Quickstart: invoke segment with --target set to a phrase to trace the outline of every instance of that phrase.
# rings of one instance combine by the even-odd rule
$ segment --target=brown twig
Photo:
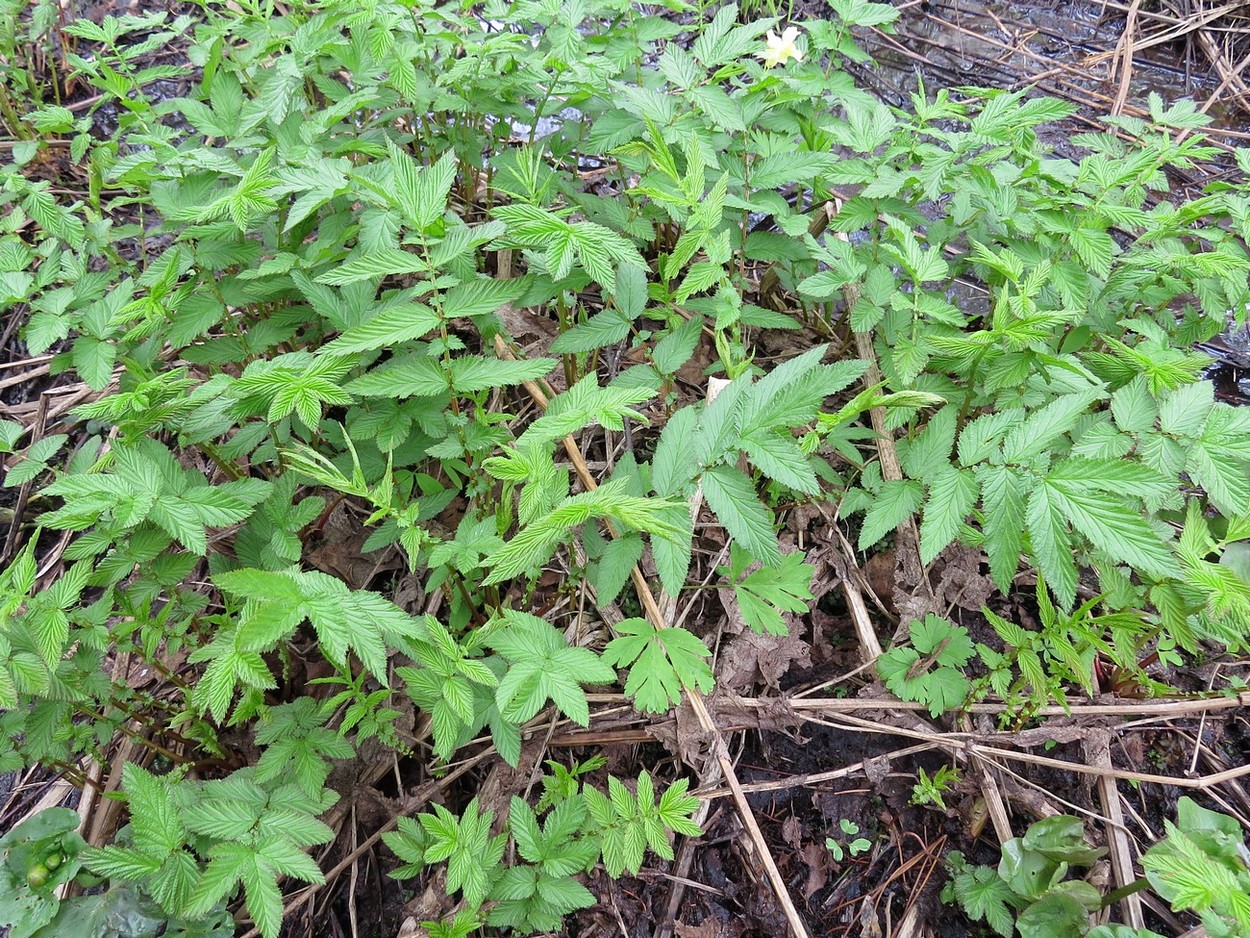
[[[780,791],[801,787],[808,787],[839,779],[850,777],[863,772],[868,762],[883,759],[891,761],[931,750],[939,747],[935,744],[922,743],[897,749],[869,760],[863,760],[840,768],[822,772],[791,775],[786,778],[772,781],[749,783],[741,786],[743,791],[749,793],[768,791]],[[699,797],[710,800],[726,797],[732,794],[728,787],[707,790],[701,789],[693,793]]]
[[[1137,29],[1137,18],[1140,0],[1132,0],[1126,15],[1125,26],[1115,53],[1119,64],[1119,81],[1117,93],[1111,108],[1111,115],[1120,115],[1127,102],[1130,89],[1133,70],[1134,40]]]
[[[1047,706],[1029,712],[1034,717],[1091,716],[1155,716],[1176,717],[1230,709],[1250,708],[1250,692],[1242,691],[1238,695],[1201,698],[1130,701],[1120,697],[1109,703],[1072,704],[1067,707]],[[926,704],[889,698],[793,698],[783,698],[786,706],[795,711],[820,711],[834,713],[848,713],[871,710],[894,710],[919,711],[928,709]],[[1006,703],[976,703],[966,707],[966,712],[1000,715],[1013,709]],[[754,698],[735,698],[734,705],[742,707],[773,707],[779,701]]]
[[[985,760],[1006,759],[1094,777],[1101,777],[1203,790],[1250,774],[1250,763],[1198,777],[1166,776],[1108,767],[1093,766],[982,744],[966,733],[943,733],[931,730],[910,729],[840,713],[826,720],[811,717],[811,722],[862,732],[883,733],[940,744],[954,754],[980,758]]]
[[[1105,829],[1113,878],[1117,889],[1125,887],[1136,880],[1133,863],[1132,850],[1124,821],[1120,795],[1113,777],[1101,776],[1096,780],[1105,822]],[[1084,755],[1091,765],[1105,769],[1111,769],[1110,746],[1111,734],[1105,730],[1092,732],[1085,742]],[[1128,892],[1120,902],[1125,923],[1136,929],[1144,929],[1145,923],[1140,896],[1137,892]]]

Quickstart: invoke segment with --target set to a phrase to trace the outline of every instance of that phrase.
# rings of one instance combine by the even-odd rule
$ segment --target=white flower
[[[799,28],[790,25],[779,37],[772,29],[768,31],[766,37],[766,47],[764,51],[757,53],[763,60],[766,67],[772,67],[783,63],[791,58],[802,62],[803,52],[795,46],[799,35]]]

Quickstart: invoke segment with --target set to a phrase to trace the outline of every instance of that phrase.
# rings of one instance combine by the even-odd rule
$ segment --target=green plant
[[[434,813],[399,819],[397,831],[383,834],[386,844],[406,863],[391,875],[403,879],[418,875],[427,864],[447,861],[447,894],[461,893],[466,904],[465,921],[477,922],[484,911],[487,925],[513,928],[523,934],[557,929],[568,913],[595,904],[595,897],[574,877],[601,862],[611,877],[640,870],[647,847],[666,860],[674,857],[668,838],[672,832],[697,836],[700,828],[690,819],[699,801],[686,794],[687,783],[683,778],[657,796],[649,773],[639,774],[636,792],[630,792],[616,777],[608,777],[608,795],[584,783],[578,792],[576,776],[592,769],[581,765],[573,774],[558,773],[544,778],[545,795],[537,813],[522,799],[513,797],[505,830],[492,836],[493,811],[482,811],[474,798],[459,818],[445,808],[436,805]],[[511,843],[524,862],[503,865],[505,851]]]
[[[860,834],[860,827],[847,819],[841,819],[838,824],[842,837],[846,839],[845,848],[837,837],[826,837],[825,846],[831,853],[836,862],[842,862],[848,854],[853,858],[870,850],[872,846],[872,841],[864,837],[854,836]]]
[[[314,883],[324,880],[318,867],[303,851],[310,846],[331,840],[334,834],[316,818],[333,804],[337,796],[318,785],[312,796],[299,784],[263,783],[264,768],[236,773],[228,779],[198,784],[184,780],[152,775],[129,763],[123,781],[131,814],[130,835],[123,844],[84,851],[83,864],[97,875],[124,882],[140,883],[167,917],[198,921],[220,916],[225,902],[241,883],[247,908],[259,928],[266,934],[276,934],[281,922],[282,904],[277,882],[282,875]]]
[[[813,568],[803,563],[803,555],[799,552],[793,552],[782,556],[780,563],[774,566],[762,566],[743,576],[743,571],[753,563],[753,557],[735,543],[731,543],[731,565],[716,570],[731,583],[744,620],[756,632],[778,635],[788,634],[789,630],[782,617],[782,613],[799,614],[805,612],[813,595],[810,590]]]
[[[1176,822],[1165,821],[1165,836],[1142,855],[1141,863],[1150,887],[1176,910],[1191,910],[1200,917],[1203,927],[1212,938],[1230,938],[1250,933],[1250,856],[1241,825],[1235,818],[1201,807],[1188,797],[1181,797],[1178,802]]]
[[[1089,913],[1106,908],[1135,891],[1151,888],[1176,911],[1191,910],[1199,915],[1206,933],[1227,938],[1246,934],[1250,924],[1250,902],[1246,901],[1250,862],[1241,826],[1234,818],[1205,809],[1186,797],[1180,798],[1176,823],[1165,821],[1165,836],[1142,855],[1143,877],[1106,895],[1084,881],[1065,878],[1073,867],[1088,866],[1106,851],[1091,847],[1083,840],[1081,820],[1073,817],[1053,817],[1032,824],[1024,836],[1004,843],[998,870],[984,866],[970,867],[956,851],[948,856],[953,875],[942,894],[945,902],[956,902],[974,920],[983,920],[1004,938],[1010,938],[1015,928],[1023,938],[1048,938],[1061,935],[1086,935],[1090,938],[1156,938],[1155,932],[1114,924],[1089,926]]]
[[[1032,823],[1024,836],[1004,842],[998,868],[968,866],[957,850],[947,857],[954,874],[943,892],[944,901],[957,902],[973,920],[985,920],[999,935],[1010,938],[1015,927],[1026,938],[1084,934],[1088,928],[1089,914],[1103,906],[1103,895],[1084,880],[1067,878],[1074,867],[1088,867],[1107,851],[1091,847],[1083,840],[1083,825],[1077,817],[1059,816]]]
[[[76,812],[68,809],[49,809],[13,827],[0,840],[0,918],[15,938],[30,938],[55,918],[60,903],[52,893],[56,887],[74,879],[82,865],[79,855],[85,845],[77,830],[80,820]]]
[[[1055,700],[1066,706],[1065,686],[1074,685],[1091,694],[1095,693],[1094,678],[1096,661],[1101,654],[1147,688],[1154,683],[1139,666],[1135,653],[1136,644],[1129,637],[1141,628],[1140,619],[1115,612],[1098,615],[1094,611],[1104,597],[1091,598],[1068,614],[1060,610],[1051,602],[1044,577],[1039,576],[1036,593],[1040,630],[1026,630],[985,608],[981,612],[1005,645],[1001,653],[982,646],[978,649],[990,672],[980,683],[1016,704],[1023,715]],[[1108,633],[1121,641],[1107,641]]]
[[[961,781],[958,769],[950,765],[942,765],[931,778],[922,767],[918,769],[918,781],[913,789],[909,802],[914,805],[935,805],[944,811],[948,810],[943,796]]]
[[[19,0],[8,0],[0,6],[0,88],[0,120],[7,138],[16,138],[12,160],[19,166],[28,163],[38,150],[37,134],[43,129],[39,123],[58,118],[62,114],[72,117],[61,105],[64,88],[64,76],[57,74],[58,59],[53,34],[59,32],[58,11],[53,2],[24,3]]]
[[[923,620],[912,621],[910,628],[911,647],[896,647],[884,654],[877,660],[877,669],[887,687],[902,699],[922,702],[929,707],[931,715],[935,717],[962,704],[969,696],[971,685],[960,669],[977,653],[965,629],[931,613]]]
[[[618,635],[605,648],[604,659],[611,664],[630,668],[624,690],[639,710],[646,712],[666,712],[680,700],[683,688],[693,688],[703,692],[710,691],[714,685],[714,678],[707,660],[712,653],[697,637],[682,629],[673,627],[657,629],[645,619],[631,618],[620,623],[617,628]]]
[[[187,921],[178,910],[162,909],[145,890],[136,890],[120,884],[94,894],[60,900],[53,891],[72,882],[82,886],[98,886],[102,880],[89,874],[83,865],[90,853],[77,830],[80,820],[76,811],[51,807],[15,826],[0,841],[0,921],[14,938],[54,938],[59,935],[88,934],[109,938],[155,938],[159,935],[172,935],[187,938],[223,938],[234,933],[233,921],[223,909],[214,910],[216,914]]]

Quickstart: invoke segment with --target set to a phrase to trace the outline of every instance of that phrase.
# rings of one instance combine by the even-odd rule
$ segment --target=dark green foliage
[[[879,666],[888,687],[939,712],[992,692],[1022,711],[1085,689],[1097,654],[1151,686],[1136,663],[1151,652],[1177,660],[1206,643],[1241,651],[1250,627],[1245,541],[1250,540],[1250,416],[1216,401],[1193,347],[1247,308],[1247,187],[1243,179],[1214,183],[1196,201],[1152,204],[1171,168],[1210,157],[1198,110],[1184,102],[1076,139],[1080,161],[1055,159],[1038,130],[1069,111],[1063,103],[991,90],[920,92],[901,110],[857,88],[839,64],[864,58],[848,27],[889,25],[897,11],[866,0],[836,0],[833,17],[789,26],[727,5],[681,24],[625,2],[491,4],[489,11],[391,1],[204,5],[196,19],[156,13],[61,23],[50,0],[0,0],[0,119],[13,141],[0,190],[0,306],[54,376],[73,372],[95,396],[47,427],[0,422],[7,486],[29,488],[28,528],[0,581],[0,770],[104,759],[117,732],[164,760],[243,766],[195,781],[183,765],[124,769],[129,830],[82,861],[111,884],[97,904],[54,904],[46,887],[74,864],[9,882],[20,929],[87,927],[111,908],[187,935],[219,933],[226,904],[240,898],[265,938],[280,932],[283,881],[320,882],[309,848],[327,842],[335,763],[378,744],[443,766],[481,738],[516,766],[529,720],[591,721],[588,690],[621,684],[639,710],[661,712],[714,684],[704,626],[659,620],[635,587],[649,574],[679,606],[696,586],[732,591],[745,624],[778,635],[812,605],[814,562],[778,533],[796,506],[850,520],[865,551],[915,519],[925,564],[957,545],[982,554],[1000,593],[1036,576],[1038,630],[985,611],[998,640],[975,647],[961,627],[930,615]],[[590,898],[577,876],[600,862],[613,877],[671,855],[671,834],[697,835],[684,779],[659,792],[650,775],[586,787],[584,765],[546,782],[538,810],[513,801],[506,818],[434,808],[387,839],[409,873],[439,862],[466,908],[430,933],[462,937],[483,926],[550,931]],[[872,367],[821,345],[769,359],[771,331],[833,333],[839,317],[874,350],[882,380],[850,391]],[[994,880],[970,872],[962,897],[997,929],[1012,905]],[[865,414],[877,407],[898,439],[903,478],[884,479]],[[72,109],[30,69],[49,54],[94,98]],[[1058,879],[1040,911],[1068,922],[1089,897]],[[83,181],[57,187],[39,163],[56,144]],[[161,692],[113,676],[118,654],[149,670]],[[696,584],[693,561],[719,535],[729,549]],[[1190,890],[1176,899],[1235,919],[1240,908]],[[63,563],[40,571],[47,532],[64,533]],[[956,279],[984,287],[984,306],[951,299]],[[615,635],[588,619],[618,603]],[[962,671],[975,653],[989,669],[974,685]],[[522,349],[525,324],[558,334]],[[595,189],[585,185],[585,160],[606,167]],[[609,455],[569,468],[575,447]],[[335,564],[344,542],[363,564]],[[173,77],[187,96],[161,98]]]

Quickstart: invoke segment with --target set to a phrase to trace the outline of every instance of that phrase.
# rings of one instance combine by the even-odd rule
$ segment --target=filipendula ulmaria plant
[[[30,441],[5,425],[4,449],[26,448],[11,484],[52,482],[35,496],[49,529],[76,531],[57,582],[38,591],[26,556],[6,576],[4,667],[17,698],[0,735],[3,760],[74,765],[81,753],[103,754],[118,727],[167,728],[220,755],[219,724],[251,727],[265,755],[228,790],[253,815],[284,774],[309,817],[328,801],[323,773],[353,742],[390,726],[392,663],[413,703],[433,714],[436,754],[445,757],[487,725],[505,757],[519,755],[519,724],[549,704],[585,721],[585,685],[611,682],[610,664],[630,668],[625,687],[643,709],[666,709],[684,688],[709,689],[708,650],[690,633],[628,618],[603,659],[505,602],[559,552],[587,552],[601,602],[620,595],[647,547],[668,593],[682,590],[690,564],[696,490],[735,542],[724,575],[752,627],[775,632],[808,602],[810,567],[778,546],[774,505],[861,483],[843,508],[864,510],[865,548],[918,512],[926,561],[956,539],[984,551],[1004,592],[1024,557],[1059,599],[1041,644],[1018,639],[1017,667],[1085,660],[1100,628],[1115,636],[1116,662],[1132,661],[1139,646],[1240,640],[1248,602],[1237,550],[1247,535],[1241,424],[1197,389],[1191,342],[1213,335],[1245,300],[1245,186],[1223,183],[1194,204],[1146,208],[1166,169],[1209,153],[1198,132],[1181,137],[1121,118],[1122,138],[1091,134],[1079,165],[1051,157],[1036,130],[1066,106],[999,92],[917,94],[908,112],[881,105],[826,63],[859,56],[847,27],[888,23],[894,12],[880,3],[835,3],[835,17],[803,25],[806,59],[767,69],[756,53],[772,19],[742,24],[731,4],[700,25],[688,49],[669,41],[687,27],[634,8],[581,7],[581,23],[558,4],[508,5],[501,30],[465,11],[334,1],[273,11],[209,6],[197,27],[188,97],[156,102],[146,89],[169,68],[142,69],[127,33],[150,48],[190,25],[147,16],[77,26],[79,75],[119,109],[120,127],[96,143],[51,110],[34,118],[41,132],[68,133],[88,183],[81,204],[16,171],[0,183],[0,302],[22,314],[27,345],[102,394],[77,410],[88,440],[63,467],[61,433]],[[154,855],[198,866],[192,909],[200,913],[242,888],[263,933],[275,932],[276,874],[314,876],[296,853],[321,833],[301,820],[296,845],[257,840],[260,821],[219,827],[190,808],[218,795],[162,775],[185,819],[184,845],[150,838],[122,879],[144,890]],[[364,506],[369,551],[397,544],[427,592],[443,591],[447,622],[412,618],[380,594],[310,566],[304,548],[342,504]],[[874,339],[885,381],[830,414],[824,406],[868,367],[813,350],[764,373],[751,344],[754,329],[830,328],[837,300],[851,328]],[[585,799],[606,866],[631,868],[657,829],[643,783]],[[528,836],[539,870],[514,875],[496,909],[531,928],[577,905],[541,835]],[[576,491],[555,447],[592,427],[643,439],[595,491]],[[854,419],[876,405],[904,435],[904,480],[881,480]],[[709,334],[729,387],[709,404],[679,407],[677,377]],[[285,664],[310,649],[332,668],[341,716],[284,686]],[[174,689],[169,699],[113,683],[102,667],[110,646],[138,655]],[[559,337],[535,354],[496,357],[521,308],[556,321]],[[564,370],[562,389],[528,426],[506,413],[507,392]],[[1204,120],[1193,107],[1151,105],[1154,124],[1193,132]],[[584,192],[580,160],[608,165],[613,192]],[[1085,616],[1083,567],[1095,571],[1108,610]],[[987,287],[985,308],[947,296],[957,276]],[[135,775],[136,811],[165,799]],[[436,522],[451,503],[466,506],[451,532]],[[468,911],[445,929],[456,934],[477,924]],[[834,189],[850,185],[858,194],[836,209]],[[166,665],[186,652],[193,676]],[[658,441],[643,417],[666,416]],[[143,224],[118,222],[133,205]]]
[[[406,645],[416,665],[396,669],[396,676],[403,682],[409,696],[431,717],[435,754],[444,760],[488,725],[496,747],[505,760],[515,766],[520,758],[521,742],[520,727],[551,702],[567,717],[584,726],[589,724],[589,708],[582,685],[613,683],[616,673],[590,649],[570,646],[564,635],[552,625],[528,613],[508,610],[459,642],[431,617],[425,617],[426,637]],[[483,654],[488,647],[495,655]]]
[[[1145,876],[1104,896],[1090,882],[1068,877],[1073,869],[1091,865],[1106,850],[1092,847],[1083,839],[1083,826],[1079,818],[1063,816],[1049,818],[1031,825],[1023,837],[1005,842],[998,868],[968,865],[958,850],[948,856],[953,876],[942,891],[943,901],[958,904],[973,921],[982,921],[1005,938],[1017,933],[1024,938],[1058,938],[1069,935],[1084,935],[1088,938],[1158,938],[1157,933],[1120,924],[1090,925],[1091,913],[1105,909],[1132,893],[1150,887],[1176,911],[1192,911],[1200,916],[1204,930],[1210,935],[1231,938],[1246,934],[1250,923],[1250,903],[1247,899],[1250,869],[1243,829],[1235,819],[1201,807],[1187,797],[1179,799],[1176,822],[1165,820],[1165,835],[1141,856]]]
[[[459,817],[439,805],[431,813],[399,818],[397,830],[383,835],[385,842],[405,864],[391,874],[403,880],[417,875],[430,863],[447,862],[447,895],[461,894],[471,917],[499,927],[509,927],[525,934],[558,929],[566,915],[597,901],[576,877],[601,863],[614,879],[627,871],[638,874],[648,848],[663,859],[673,859],[670,837],[675,833],[696,835],[701,831],[691,818],[699,802],[687,793],[687,780],[681,779],[658,794],[649,773],[641,772],[633,793],[617,778],[609,776],[607,794],[588,784],[565,786],[549,775],[543,780],[547,793],[556,792],[537,813],[522,799],[513,797],[504,830],[492,836],[494,811],[483,811],[474,798]],[[523,862],[504,865],[502,860],[510,839]]]
[[[337,795],[318,786],[314,795],[299,784],[262,783],[253,769],[240,770],[224,780],[199,783],[168,776],[154,776],[133,764],[126,765],[122,782],[131,816],[129,835],[118,845],[84,850],[83,862],[93,873],[118,881],[139,883],[169,917],[196,920],[211,917],[242,886],[246,908],[265,938],[278,935],[282,919],[282,900],[278,878],[291,877],[313,884],[325,881],[306,849],[333,839],[333,832],[316,818],[334,804]]]

